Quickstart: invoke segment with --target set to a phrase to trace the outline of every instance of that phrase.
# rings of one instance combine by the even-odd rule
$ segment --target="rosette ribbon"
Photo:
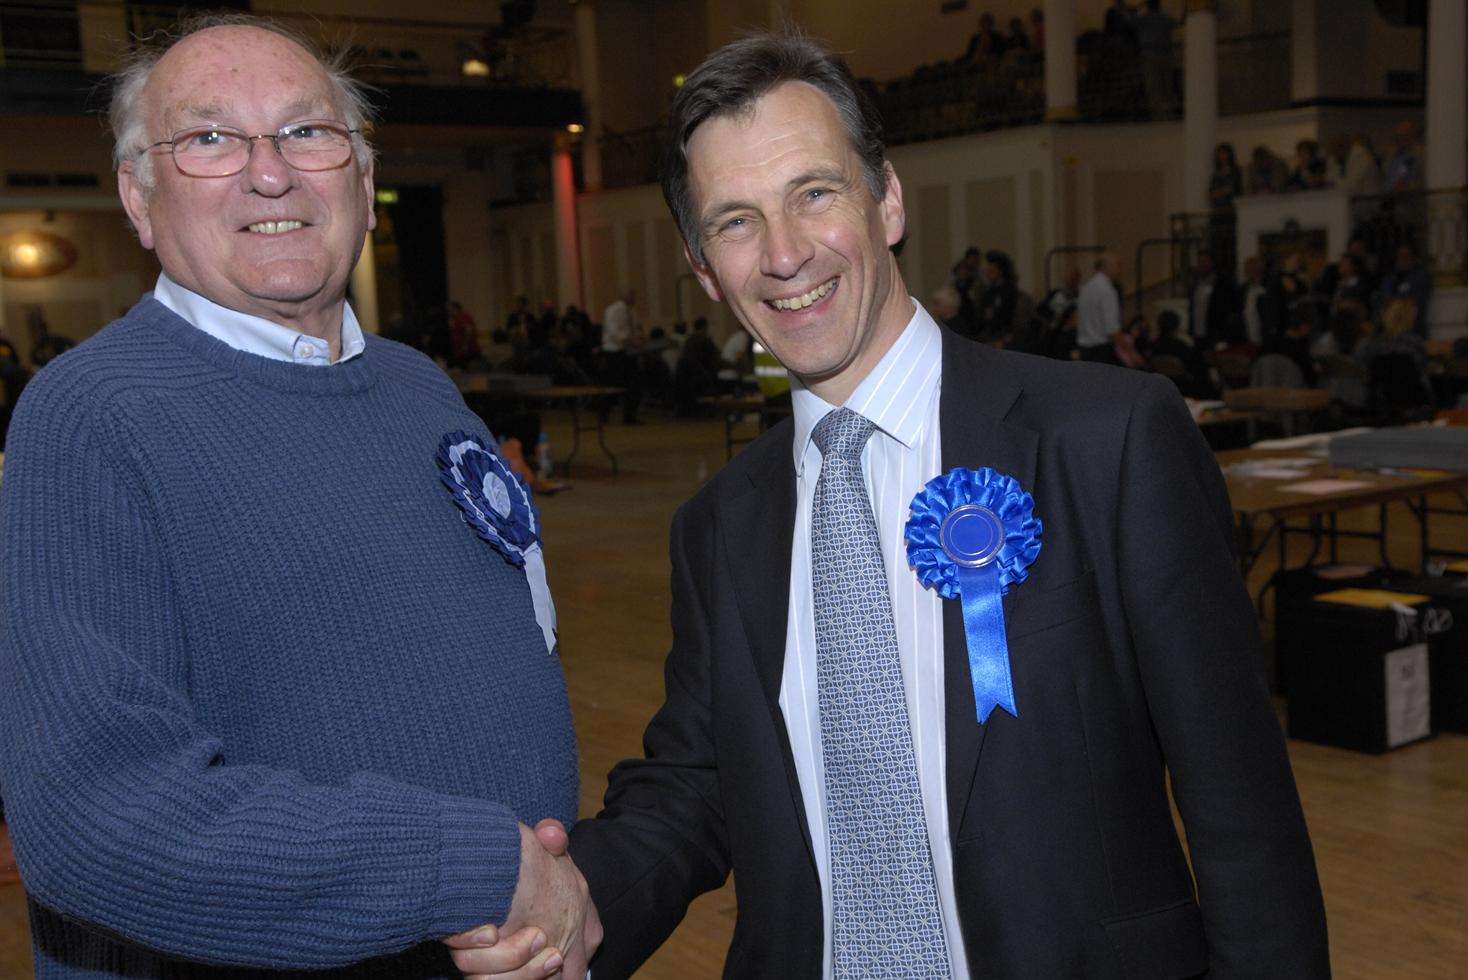
[[[961,600],[969,664],[978,721],[984,724],[994,708],[1000,707],[1017,717],[1002,601],[1012,587],[1024,582],[1041,546],[1042,522],[1033,514],[1034,500],[1014,478],[986,467],[979,469],[954,469],[929,481],[913,500],[905,532],[908,560],[923,586],[934,590],[944,598]]]
[[[536,620],[542,631],[549,651],[555,648],[556,615],[550,593],[539,535],[539,515],[531,500],[530,491],[491,444],[487,445],[471,433],[461,430],[444,435],[436,455],[441,480],[450,492],[462,518],[478,536],[494,547],[510,565],[524,569],[530,589]]]

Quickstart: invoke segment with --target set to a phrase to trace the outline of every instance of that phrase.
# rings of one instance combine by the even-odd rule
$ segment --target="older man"
[[[697,278],[793,375],[793,417],[750,445],[676,514],[671,535],[674,643],[666,665],[667,698],[645,734],[646,755],[613,770],[602,815],[575,826],[570,852],[586,874],[607,932],[592,969],[598,980],[629,975],[677,925],[691,898],[735,875],[739,909],[724,975],[741,978],[993,977],[997,978],[1326,977],[1324,908],[1301,810],[1263,678],[1255,612],[1231,560],[1231,519],[1219,470],[1173,386],[1157,376],[994,351],[945,332],[911,299],[891,250],[906,228],[902,186],[884,154],[878,124],[843,65],[804,39],[752,37],[720,50],[687,78],[670,111],[675,146],[663,184]],[[1169,809],[1169,780],[1190,844],[1185,858]]]
[[[296,39],[261,21],[235,18],[197,23],[143,56],[120,77],[113,105],[120,197],[143,245],[156,251],[163,270],[152,296],[36,377],[15,414],[3,491],[3,626],[0,630],[0,764],[8,819],[28,896],[39,977],[152,977],[338,968],[348,975],[411,978],[456,976],[443,939],[489,923],[533,926],[526,944],[563,950],[568,969],[580,970],[597,937],[574,866],[542,849],[527,825],[576,815],[577,773],[567,697],[558,660],[533,507],[450,382],[421,354],[362,333],[343,295],[373,213],[372,169],[360,90]]]

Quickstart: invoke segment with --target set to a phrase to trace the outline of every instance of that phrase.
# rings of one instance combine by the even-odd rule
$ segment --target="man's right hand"
[[[446,939],[456,964],[469,978],[499,976],[518,978],[533,978],[560,975],[577,980],[586,976],[588,963],[602,939],[602,928],[584,879],[566,853],[567,839],[564,827],[556,820],[543,820],[533,831],[521,824],[521,854],[520,875],[507,920],[497,929],[491,925]]]

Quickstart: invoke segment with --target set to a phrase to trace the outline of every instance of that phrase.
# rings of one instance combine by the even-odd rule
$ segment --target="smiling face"
[[[882,199],[875,199],[834,104],[817,89],[803,82],[787,82],[761,97],[749,112],[714,117],[696,128],[686,147],[691,195],[704,246],[702,258],[688,254],[698,278],[713,299],[726,301],[739,322],[787,368],[827,402],[841,405],[900,335],[914,312],[890,248],[902,237],[905,220],[900,186],[889,165]]]
[[[140,181],[132,160],[119,167],[119,191],[143,245],[155,250],[169,278],[220,305],[322,335],[319,324],[338,323],[347,282],[368,229],[374,225],[371,171],[360,166],[355,154],[340,168],[316,172],[298,172],[283,161],[270,140],[257,140],[244,171],[229,177],[190,177],[177,170],[166,146],[152,149],[152,187]],[[199,31],[170,48],[152,71],[141,97],[147,143],[165,140],[184,128],[215,125],[251,134],[275,133],[281,126],[310,119],[343,122],[330,79],[312,55],[285,37],[253,27],[226,26]]]

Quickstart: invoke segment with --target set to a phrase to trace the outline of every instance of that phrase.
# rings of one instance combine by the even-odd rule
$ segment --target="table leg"
[[[611,465],[612,474],[617,476],[619,468],[617,460],[615,456],[608,447],[604,437],[605,427],[605,414],[597,412],[596,430],[598,442],[602,451],[610,461]]]
[[[1338,512],[1332,511],[1329,516],[1330,535],[1329,539],[1330,545],[1330,560],[1332,564],[1338,563],[1338,547],[1337,522]]]
[[[1286,569],[1287,561],[1287,523],[1283,520],[1278,520],[1277,525],[1279,534],[1278,549],[1278,558],[1277,573],[1281,573]]]
[[[1324,534],[1320,514],[1311,515],[1309,532],[1311,536],[1311,551],[1304,565],[1306,567],[1312,567],[1318,555]]]
[[[1420,546],[1419,554],[1420,558],[1419,563],[1420,572],[1426,575],[1430,552],[1429,537],[1429,514],[1427,497],[1425,493],[1418,497],[1419,542]]]
[[[1383,568],[1391,568],[1388,545],[1388,519],[1387,515],[1388,505],[1384,503],[1379,506],[1379,547]]]
[[[571,450],[561,464],[563,473],[568,479],[571,475],[571,465],[579,450],[581,427],[579,421],[579,398],[570,398],[569,403],[572,425],[572,443]],[[598,425],[602,424],[598,419]]]

